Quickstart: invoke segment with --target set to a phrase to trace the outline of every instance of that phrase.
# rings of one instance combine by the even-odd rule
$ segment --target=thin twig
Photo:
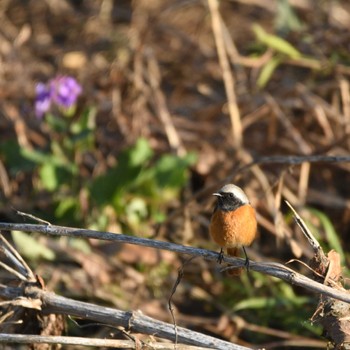
[[[290,259],[290,260],[286,262],[286,264],[290,264],[294,262],[296,262],[302,265],[307,269],[313,273],[314,274],[321,278],[324,278],[324,276],[317,271],[311,267],[306,263],[298,259]]]
[[[172,298],[176,291],[177,287],[180,283],[183,277],[184,272],[183,271],[183,265],[178,271],[178,276],[176,280],[172,289],[171,294],[168,300],[168,308],[170,312],[172,319],[174,328],[175,338],[174,344],[175,348],[176,349],[178,342],[178,332],[176,320],[172,303]]]
[[[309,242],[313,249],[316,254],[320,254],[319,253],[321,250],[323,255],[324,255],[322,248],[319,243],[308,228],[300,216],[293,207],[286,199],[285,202],[289,207],[292,211],[296,222],[305,236]]]
[[[26,217],[43,224],[50,225],[51,225],[51,223],[38,217],[28,213],[22,212],[18,210],[16,210],[16,214],[21,216]]]
[[[23,281],[27,281],[27,278],[19,272],[12,268],[6,264],[0,261],[0,266],[4,269],[10,273],[14,275],[19,279]]]
[[[168,300],[168,308],[170,312],[172,319],[174,327],[175,336],[175,340],[174,345],[175,343],[175,348],[177,349],[178,340],[178,336],[177,325],[173,307],[172,304],[172,299],[176,291],[178,286],[183,278],[185,265],[191,261],[196,257],[192,257],[183,262],[182,266],[178,269],[178,276],[173,286],[170,296]]]
[[[36,280],[34,275],[32,271],[28,265],[22,257],[12,246],[5,238],[1,233],[0,235],[0,248],[4,253],[7,258],[11,261],[13,265],[15,265],[21,275],[26,277],[26,280],[30,281],[34,281]]]

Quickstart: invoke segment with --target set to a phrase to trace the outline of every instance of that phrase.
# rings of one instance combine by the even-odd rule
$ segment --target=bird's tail
[[[239,257],[239,248],[237,247],[233,247],[235,248],[227,248],[227,254],[230,256],[235,257]],[[240,276],[243,270],[243,268],[236,268],[228,270],[228,275],[231,276]]]

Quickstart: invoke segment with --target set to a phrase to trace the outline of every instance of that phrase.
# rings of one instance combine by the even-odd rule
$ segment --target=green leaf
[[[266,85],[269,81],[272,75],[281,62],[282,60],[278,57],[273,57],[265,64],[260,73],[257,81],[257,85],[261,88],[265,87]]]
[[[126,163],[128,163],[126,165],[134,167],[135,166],[140,166],[142,165],[153,156],[153,151],[150,146],[149,142],[145,138],[141,138],[139,139],[138,139],[134,147],[130,148],[128,152],[125,155],[127,159]]]
[[[80,116],[78,120],[73,122],[71,125],[70,130],[73,134],[78,135],[82,133],[86,133],[87,131],[91,131],[95,129],[96,125],[96,122],[97,108],[93,107],[89,108],[87,108]]]
[[[56,146],[55,152],[60,154],[57,155],[36,150],[30,150],[21,148],[21,155],[25,158],[35,163],[40,164],[50,163],[54,165],[59,168],[59,167],[63,168],[67,171],[76,174],[78,170],[78,168],[75,164],[68,161],[64,155],[64,151],[60,148]],[[57,145],[57,143],[52,143],[53,146]],[[60,150],[60,152],[57,151]]]
[[[35,150],[30,150],[21,148],[21,154],[27,159],[38,164],[42,164],[46,162],[50,161],[50,158],[53,158],[53,162],[54,162],[57,164],[61,164],[61,161],[53,157],[50,157],[50,155],[41,151]]]
[[[23,255],[29,259],[36,260],[43,258],[51,261],[55,259],[55,253],[39,241],[31,236],[21,231],[13,231],[12,233],[14,241],[19,252]]]
[[[93,150],[95,145],[95,135],[94,131],[96,126],[96,120],[97,108],[87,108],[79,117],[76,121],[72,123],[70,129],[72,136],[70,139],[71,144],[71,148],[76,152],[80,152],[80,153],[84,152],[88,150]]]
[[[153,153],[147,140],[142,138],[136,142],[134,146],[126,150],[119,156],[117,165],[106,172],[106,174],[100,176],[92,181],[90,188],[91,197],[100,205],[113,202],[116,206],[122,193],[127,192],[134,183],[135,183],[143,168],[145,168]]]
[[[329,217],[322,212],[314,208],[308,208],[308,210],[320,220],[321,225],[323,228],[327,238],[328,243],[331,249],[334,249],[340,255],[341,263],[344,264],[345,262],[345,255],[341,242],[332,222],[330,221]]]
[[[45,189],[49,190],[50,191],[56,191],[59,186],[59,182],[57,176],[56,170],[56,166],[52,163],[49,162],[45,162],[39,169],[39,173],[41,182]]]
[[[3,157],[5,163],[11,174],[15,174],[21,171],[28,171],[32,170],[36,167],[36,163],[33,160],[29,159],[23,155],[23,149],[19,145],[16,140],[9,140],[7,141],[2,141],[0,144],[0,153]]]
[[[233,310],[235,312],[246,309],[262,309],[276,307],[279,301],[275,298],[261,297],[257,297],[255,298],[250,298],[237,303],[234,307]]]
[[[180,157],[173,155],[163,155],[160,159],[156,164],[154,169],[155,173],[155,178],[159,187],[163,188],[165,187],[179,189],[183,187],[187,180],[187,175],[188,175],[186,171],[190,165],[194,164],[196,160],[196,156],[193,152],[184,157]]]
[[[45,153],[41,151],[35,150],[21,149],[21,153],[25,158],[34,162],[40,165],[39,173],[42,181],[45,188],[49,190],[54,190],[58,188],[58,184],[62,184],[71,179],[74,174],[75,176],[78,172],[78,168],[77,165],[71,162],[66,156],[63,148],[56,142],[52,142],[51,146],[54,153]]]
[[[262,297],[250,298],[242,301],[238,303],[234,306],[233,311],[235,312],[239,310],[250,309],[258,309],[275,308],[281,305],[288,306],[294,306],[299,305],[297,306],[303,305],[310,302],[309,297],[299,297],[295,296],[291,299],[284,297],[279,298],[273,297]]]
[[[277,36],[270,34],[269,34],[260,26],[256,24],[253,25],[253,30],[258,40],[264,44],[268,47],[273,49],[291,58],[297,58],[301,57],[301,53],[290,44],[290,43],[283,39]]]
[[[47,113],[45,116],[45,120],[52,130],[59,132],[66,132],[68,128],[68,124],[66,120],[61,117],[58,117],[51,113]]]

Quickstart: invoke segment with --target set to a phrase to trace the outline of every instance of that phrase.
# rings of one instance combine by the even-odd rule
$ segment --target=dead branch
[[[252,163],[247,165],[247,167],[251,167],[252,165],[259,164],[290,164],[295,165],[300,164],[305,162],[316,163],[350,163],[350,156],[343,156],[321,155],[308,155],[304,156],[275,156],[257,157]]]
[[[24,335],[16,334],[0,334],[0,344],[51,344],[74,345],[93,347],[108,347],[119,349],[119,348],[126,349],[143,349],[166,350],[174,350],[174,345],[172,344],[157,342],[148,342],[142,347],[137,347],[136,342],[129,340],[107,339],[86,338],[80,337],[52,336],[48,336],[32,335],[28,334]],[[178,344],[177,350],[208,350],[208,348]]]
[[[0,285],[0,296],[10,299],[13,299],[22,296],[31,300],[40,300],[43,314],[61,314],[94,321],[113,327],[122,327],[127,331],[138,333],[147,334],[175,341],[174,326],[168,323],[156,320],[139,312],[130,312],[96,305],[63,297],[30,285],[24,288],[18,287],[11,287]],[[179,343],[194,345],[215,349],[240,350],[252,350],[249,348],[234,344],[193,331],[181,327],[177,327],[177,335]]]
[[[207,260],[217,261],[219,253],[209,250],[191,247],[173,243],[115,233],[59,226],[51,225],[50,226],[31,224],[0,223],[0,230],[18,230],[26,232],[38,232],[53,236],[68,236],[84,238],[90,238],[144,246],[176,252],[177,253],[200,257]],[[256,262],[250,261],[250,270],[266,274],[283,280],[291,284],[296,285],[311,291],[339,300],[350,303],[350,294],[343,290],[338,290],[313,280],[281,264],[272,262]],[[244,267],[245,261],[244,259],[225,256],[224,261],[231,267]]]

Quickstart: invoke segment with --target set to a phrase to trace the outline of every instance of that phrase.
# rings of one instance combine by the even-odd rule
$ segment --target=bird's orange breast
[[[222,247],[234,248],[240,246],[246,246],[250,245],[256,236],[257,228],[257,223],[254,208],[247,204],[240,207],[233,211],[223,211],[218,209],[213,213],[210,225],[210,234],[215,242]]]

